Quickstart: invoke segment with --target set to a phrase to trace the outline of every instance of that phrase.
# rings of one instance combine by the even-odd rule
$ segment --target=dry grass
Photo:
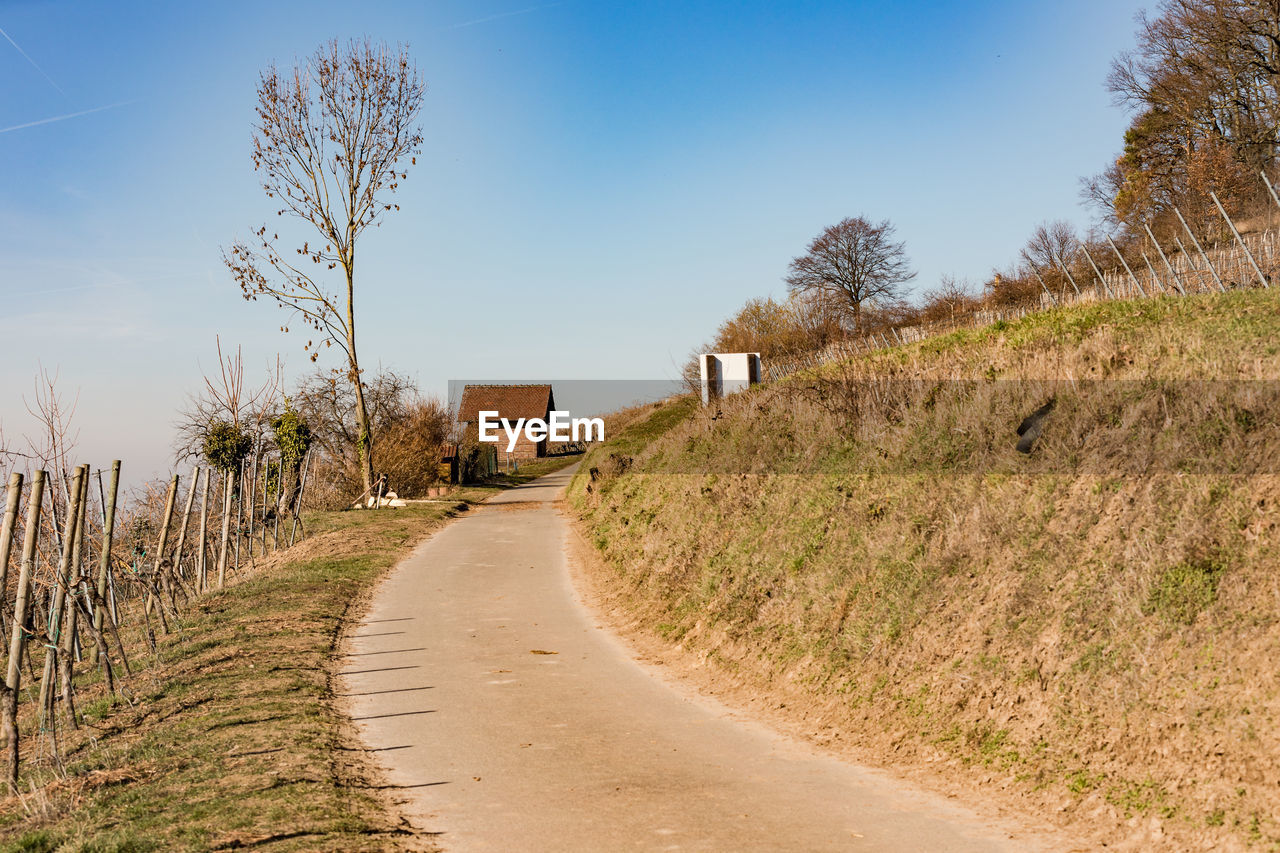
[[[1280,589],[1276,582],[1280,487],[1280,295],[1253,293],[1098,305],[1051,312],[882,352],[727,401],[715,411],[673,408],[594,452],[570,493],[616,575],[611,586],[637,619],[768,694],[803,697],[811,715],[887,764],[944,766],[1113,843],[1181,850],[1212,843],[1280,845],[1280,704],[1275,661],[1280,659]],[[1015,426],[1051,395],[1057,402],[1031,455],[1015,452]]]
[[[80,688],[85,723],[79,732],[63,732],[65,771],[50,759],[46,737],[34,732],[31,717],[24,717],[22,796],[0,801],[0,851],[184,851],[240,849],[332,851],[434,850],[430,839],[417,838],[395,814],[390,791],[371,776],[346,721],[334,706],[333,654],[338,635],[367,589],[420,539],[463,506],[574,459],[558,459],[526,470],[502,483],[457,491],[456,502],[424,504],[394,511],[317,513],[307,520],[314,537],[264,561],[224,591],[206,594],[186,613],[181,632],[161,639],[157,656],[148,655],[140,639],[130,651],[136,674],[123,682],[131,701],[113,703],[87,673]]]

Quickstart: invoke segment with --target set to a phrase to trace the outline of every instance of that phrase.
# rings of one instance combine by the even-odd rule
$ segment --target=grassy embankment
[[[429,532],[465,506],[574,460],[557,459],[533,464],[488,486],[462,489],[448,502],[415,505],[395,511],[320,513],[308,519],[312,538],[278,555],[223,591],[206,594],[187,613],[181,632],[159,639],[157,656],[146,654],[140,640],[133,652],[134,676],[123,681],[132,701],[112,705],[99,684],[81,686],[85,722],[79,732],[62,731],[65,772],[42,759],[40,735],[24,738],[23,797],[6,799],[0,809],[0,849],[18,851],[171,851],[237,849],[332,851],[431,849],[428,841],[412,838],[367,776],[359,749],[349,742],[347,724],[334,707],[333,652],[354,601]]]
[[[570,488],[570,499],[600,551],[611,602],[641,625],[711,665],[721,681],[800,721],[798,725],[869,760],[972,785],[1106,840],[1142,847],[1280,846],[1280,582],[1276,532],[1280,517],[1280,292],[1275,291],[1099,304],[1044,313],[866,356],[726,400],[712,411],[683,400],[660,407],[592,452]],[[1052,395],[1057,401],[1030,456],[1015,451],[1016,427]]]

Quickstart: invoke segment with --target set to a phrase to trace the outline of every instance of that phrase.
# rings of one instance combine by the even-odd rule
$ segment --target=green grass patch
[[[1189,625],[1216,600],[1219,582],[1226,565],[1219,559],[1196,559],[1182,562],[1168,568],[1160,575],[1152,588],[1145,607],[1146,612],[1156,614],[1172,624]]]

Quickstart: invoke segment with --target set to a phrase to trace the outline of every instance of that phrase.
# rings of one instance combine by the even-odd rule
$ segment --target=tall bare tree
[[[345,357],[346,374],[354,392],[359,430],[355,442],[365,489],[373,488],[372,431],[357,351],[355,296],[357,245],[360,235],[398,205],[388,200],[407,176],[404,162],[415,163],[423,139],[417,120],[426,88],[404,47],[361,41],[340,45],[335,39],[321,48],[303,64],[284,76],[273,66],[260,76],[253,158],[267,196],[280,202],[279,216],[289,215],[313,226],[321,239],[314,244],[308,239],[291,251],[281,250],[279,235],[261,226],[250,242],[236,241],[222,256],[248,301],[264,295],[290,310],[322,337],[305,345],[315,361],[319,344],[336,345]],[[285,259],[293,254],[310,263]]]
[[[843,220],[827,228],[811,242],[805,254],[792,260],[786,280],[791,294],[822,293],[837,297],[847,303],[857,331],[862,332],[863,303],[869,300],[889,302],[902,297],[902,285],[914,279],[916,273],[909,268],[904,242],[894,242],[895,228],[886,220],[874,224],[862,216]]]

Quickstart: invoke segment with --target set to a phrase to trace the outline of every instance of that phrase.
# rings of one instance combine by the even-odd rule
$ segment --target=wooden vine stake
[[[247,521],[248,556],[251,562],[253,558],[254,536],[254,527],[257,490],[257,479],[260,453],[261,449],[261,436],[256,441],[253,456],[252,469],[249,482]]]
[[[46,473],[42,470],[36,470],[33,475],[27,510],[27,515],[9,652],[6,680],[0,702],[0,724],[6,745],[7,761],[7,782],[11,796],[17,792],[19,761],[19,741],[17,723],[17,701],[21,678],[21,664],[28,635],[26,623],[31,584],[37,552],[43,492],[45,487]]]
[[[96,587],[97,601],[94,612],[93,623],[95,631],[101,631],[106,613],[105,603],[109,593],[109,581],[110,563],[121,460],[113,460],[109,491],[103,496],[103,534]],[[92,660],[96,664],[98,652],[95,647]]]
[[[240,554],[243,529],[245,478],[247,467],[247,460],[242,460],[239,467],[236,485],[235,532],[234,553],[234,571],[238,574],[240,566]]]
[[[269,455],[264,459],[263,466],[262,513],[261,520],[262,548],[261,552],[264,557],[268,554],[267,544],[268,526],[267,520],[268,514],[269,486],[269,470],[270,464]]]
[[[11,476],[7,492],[6,507],[2,530],[0,530],[0,604],[2,604],[4,594],[7,589],[8,569],[12,543],[16,524],[23,481],[23,474],[15,471]],[[3,625],[4,609],[0,605],[0,625]]]
[[[208,552],[207,541],[208,503],[209,504],[212,473],[211,469],[206,469],[202,495],[200,520],[197,590],[203,591],[207,585],[207,556]]]
[[[284,480],[283,452],[277,459],[277,487],[275,491],[272,548],[273,552],[279,550],[279,528]]]
[[[73,558],[74,534],[77,525],[80,508],[78,497],[81,493],[80,482],[84,474],[84,468],[76,468],[74,487],[67,490],[69,501],[62,536],[62,550],[55,584],[52,592],[53,604],[46,630],[48,639],[39,695],[39,711],[42,728],[47,718],[47,711],[53,695],[52,689],[57,655],[57,644]]]
[[[303,494],[306,488],[308,472],[312,454],[309,448],[303,462],[298,491],[294,504],[292,524],[288,547],[294,546],[295,538],[299,528]],[[305,539],[305,527],[302,532]]]
[[[185,505],[178,539],[175,552],[174,563],[174,575],[180,579],[184,576],[181,570],[183,553],[190,517],[200,479],[201,470],[199,466],[193,466],[190,489]]]
[[[152,577],[146,605],[146,613],[150,615],[153,605],[160,604],[157,609],[162,625],[163,632],[167,634],[169,629],[164,614],[163,600],[159,600],[160,594],[159,585],[163,583],[163,573],[166,569],[166,554],[168,539],[179,482],[179,477],[176,473],[170,482],[167,492],[164,513],[158,541]]]
[[[90,466],[82,465],[82,475],[77,481],[79,488],[76,498],[79,508],[73,536],[72,561],[68,574],[68,582],[65,592],[64,619],[65,623],[60,638],[60,651],[57,657],[64,711],[73,730],[79,728],[75,708],[73,680],[77,633],[77,608],[76,604],[83,568],[84,535],[88,511],[88,489],[90,474]]]
[[[235,478],[233,469],[226,469],[223,475],[223,512],[218,563],[218,579],[217,584],[219,589],[224,588],[228,556],[232,499]]]

